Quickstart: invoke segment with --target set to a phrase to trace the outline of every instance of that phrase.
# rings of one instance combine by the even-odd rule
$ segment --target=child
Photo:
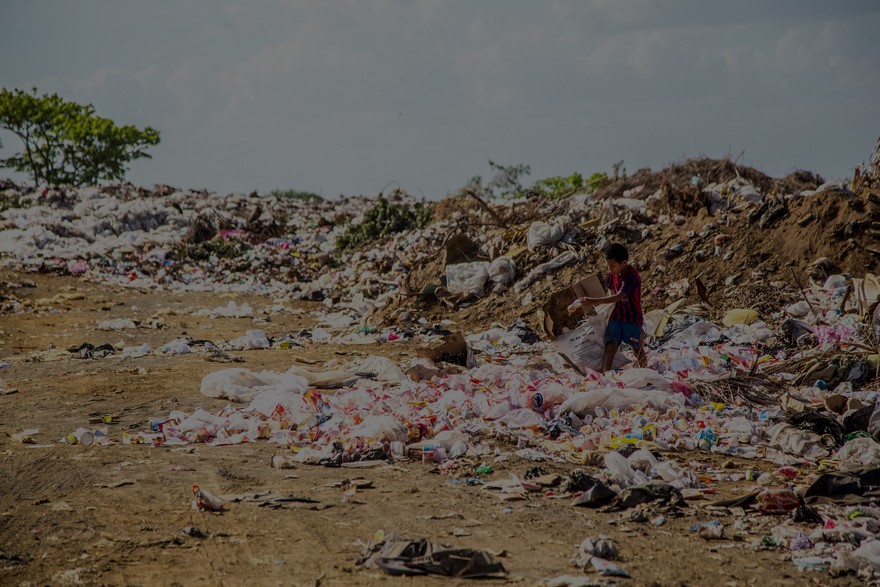
[[[628,261],[628,251],[623,245],[615,243],[610,245],[606,252],[606,256],[609,272],[606,282],[606,288],[615,293],[601,298],[580,298],[581,304],[592,304],[615,303],[614,307],[607,326],[605,336],[605,346],[603,358],[603,372],[610,371],[614,358],[620,344],[625,343],[634,349],[639,366],[645,366],[646,360],[642,344],[643,338],[642,328],[644,321],[641,305],[641,278],[639,273]]]

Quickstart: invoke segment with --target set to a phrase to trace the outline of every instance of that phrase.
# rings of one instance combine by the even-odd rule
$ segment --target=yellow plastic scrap
[[[738,324],[743,324],[748,325],[756,321],[759,316],[756,311],[749,309],[731,309],[723,318],[722,322],[725,327],[729,327]]]

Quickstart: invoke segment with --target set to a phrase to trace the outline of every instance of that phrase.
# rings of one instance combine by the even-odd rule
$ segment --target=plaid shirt
[[[613,293],[625,292],[626,296],[615,304],[610,318],[618,322],[636,324],[640,326],[644,323],[641,301],[641,288],[642,282],[639,272],[628,264],[619,276],[609,272],[606,282],[607,288]]]

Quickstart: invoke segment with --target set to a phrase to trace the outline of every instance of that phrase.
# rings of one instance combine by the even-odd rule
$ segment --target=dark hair
[[[617,243],[613,243],[607,248],[605,255],[606,259],[610,260],[614,260],[618,262],[623,262],[629,260],[629,255],[627,249],[621,244]]]

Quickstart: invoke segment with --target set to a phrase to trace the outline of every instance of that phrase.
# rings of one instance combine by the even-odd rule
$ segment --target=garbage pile
[[[264,441],[280,446],[271,466],[301,465],[346,466],[351,463],[413,459],[431,464],[453,484],[496,493],[501,501],[566,496],[571,506],[597,508],[660,525],[712,496],[712,481],[750,481],[752,489],[740,498],[710,504],[706,510],[725,517],[738,510],[735,520],[696,524],[692,530],[707,540],[754,541],[753,547],[789,549],[793,564],[802,569],[869,573],[877,564],[880,512],[873,506],[880,495],[880,281],[872,274],[852,280],[836,274],[801,291],[802,300],[779,309],[778,326],[771,327],[754,311],[737,308],[715,323],[684,304],[647,316],[654,323],[648,368],[631,367],[606,373],[570,368],[553,343],[542,341],[523,326],[474,333],[456,342],[467,345],[469,359],[452,358],[452,353],[420,356],[402,364],[379,355],[311,370],[296,365],[284,373],[228,368],[209,373],[201,382],[201,395],[231,402],[220,410],[173,411],[151,421],[147,428],[114,436],[105,429],[79,429],[66,438],[72,444],[124,444],[169,447],[193,445],[221,446]],[[773,464],[771,473],[737,472],[694,462],[689,465],[669,457],[698,452]],[[520,475],[489,481],[493,466],[514,457],[537,464]],[[619,575],[627,571],[595,553],[583,559],[600,573]],[[540,465],[553,461],[581,465],[566,477],[546,473]]]
[[[760,293],[763,310],[774,311],[775,297],[793,294],[792,271],[822,280],[835,273],[858,275],[879,270],[880,251],[874,243],[880,232],[880,197],[868,171],[852,182],[830,181],[802,171],[778,180],[726,160],[688,161],[657,172],[646,170],[607,182],[601,189],[555,198],[535,193],[522,200],[488,202],[464,193],[427,206],[402,192],[328,200],[252,194],[225,195],[159,186],[149,190],[123,185],[94,188],[23,188],[6,181],[0,193],[0,213],[0,260],[8,266],[73,275],[131,287],[197,291],[274,292],[296,299],[325,300],[332,307],[351,311],[377,325],[435,322],[453,313],[474,326],[490,326],[492,321],[512,322],[534,316],[555,283],[575,282],[577,276],[603,268],[602,250],[613,240],[630,245],[635,264],[646,278],[645,304],[657,308],[701,287],[718,311],[742,306]]]

